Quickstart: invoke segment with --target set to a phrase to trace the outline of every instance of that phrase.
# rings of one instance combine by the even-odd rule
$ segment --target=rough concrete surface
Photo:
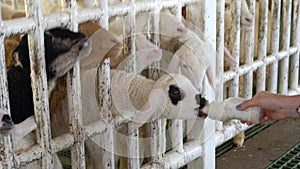
[[[256,135],[246,141],[243,147],[239,148],[235,148],[217,158],[216,161],[216,168],[219,169],[263,169],[295,145],[300,142],[300,119],[298,120],[290,120],[280,121],[274,124],[268,128]]]

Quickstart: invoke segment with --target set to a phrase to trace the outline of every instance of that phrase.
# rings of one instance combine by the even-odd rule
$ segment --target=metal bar
[[[193,140],[186,142],[184,145],[184,151],[183,153],[179,153],[175,151],[171,151],[165,154],[165,155],[159,162],[159,163],[152,162],[148,163],[141,168],[144,169],[151,169],[170,168],[179,168],[185,165],[201,156],[203,153],[203,149],[202,145],[198,143],[198,140]]]
[[[74,139],[74,143],[71,148],[71,159],[72,169],[82,169],[86,168],[85,157],[85,151],[84,146],[85,136],[82,118],[81,94],[80,77],[80,66],[78,61],[74,66],[74,67],[67,75],[67,82],[68,98],[69,120],[70,131],[73,135]],[[78,17],[76,1],[74,0],[62,0],[63,8],[70,14],[70,19],[68,23],[68,27],[73,31],[78,32]]]
[[[257,30],[258,29],[259,30],[257,34],[258,34],[258,38],[257,43],[258,41],[257,48],[258,60],[264,62],[265,62],[266,57],[267,53],[267,49],[268,23],[268,15],[269,9],[268,11],[269,1],[267,0],[262,0],[256,5],[259,5],[259,8],[255,8],[259,10],[259,11],[256,11],[256,15],[259,12],[259,16],[255,16],[255,17],[259,17],[258,21],[259,21]],[[262,65],[262,66],[258,68],[256,76],[256,83],[255,88],[256,86],[256,92],[262,91],[265,90],[266,86],[265,87],[266,77],[266,65]]]
[[[300,6],[299,1],[293,1],[292,16],[293,16],[292,19],[292,39],[291,44],[292,46],[296,46],[298,49],[298,50],[295,54],[291,55],[290,60],[290,69],[289,87],[293,89],[297,89],[298,88],[299,78],[299,58],[300,52],[299,54],[300,48]]]
[[[269,52],[273,55],[277,55],[277,54],[279,50],[279,40],[280,26],[280,22],[281,4],[281,0],[273,0],[272,3],[271,17],[270,22],[272,22],[268,24],[271,24],[270,31],[271,31],[268,43],[268,54]],[[277,87],[278,79],[277,81],[278,73],[278,63],[276,62],[271,65],[269,70],[267,79],[269,79],[267,86],[268,91],[275,93],[277,92]]]
[[[282,51],[277,53],[279,54],[275,55],[271,55],[267,57],[266,57],[264,61],[257,60],[255,61],[250,65],[246,65],[240,66],[238,71],[239,71],[238,75],[241,76],[248,72],[248,71],[252,70],[254,71],[259,68],[265,65],[269,65],[274,63],[281,59],[285,58],[286,57],[290,57],[288,56],[293,55],[299,51],[297,47],[290,47],[289,51]],[[231,71],[226,71],[223,78],[224,82],[226,82],[235,78],[237,75],[235,72]]]
[[[171,148],[175,151],[179,153],[183,153],[184,149],[183,148],[183,120],[175,119],[177,120],[171,120],[171,127],[165,132],[170,132],[171,138],[171,144],[172,142]],[[178,4],[175,8],[175,13],[177,18],[180,20],[182,19],[182,5],[180,0],[178,0]]]
[[[115,168],[114,147],[114,138],[113,134],[114,124],[112,119],[111,106],[112,106],[110,90],[111,90],[110,85],[111,85],[110,76],[110,59],[108,58],[101,63],[99,68],[98,71],[98,82],[97,86],[99,91],[99,105],[103,105],[100,108],[100,117],[101,117],[108,123],[107,128],[107,130],[103,131],[105,132],[100,134],[100,143],[102,147],[101,148],[103,149],[102,154],[102,167],[105,169],[113,169]],[[100,8],[103,12],[103,16],[101,17],[100,24],[103,28],[108,28],[108,23],[109,15],[110,11],[108,7],[108,1],[106,0],[96,0],[96,7]]]
[[[240,53],[241,51],[240,57],[244,58],[243,59],[244,64],[249,65],[253,62],[254,58],[254,50],[253,52],[254,46],[254,25],[255,27],[254,23],[252,27],[247,29],[243,29],[241,33],[241,38]],[[240,86],[240,89],[241,95],[239,95],[245,98],[248,98],[252,97],[253,83],[253,71],[250,70],[250,71],[245,74],[242,78],[242,86]],[[250,13],[255,13],[255,0],[250,0],[248,4]]]
[[[166,138],[165,139],[166,120],[164,119],[158,118],[150,123],[150,133],[151,141],[150,139],[151,151],[150,149],[151,155],[151,160],[155,162],[160,161],[165,150]],[[163,1],[157,0],[151,0],[151,1],[154,5],[150,12],[152,12],[149,18],[150,20],[148,21],[149,25],[149,32],[153,32],[153,35],[150,37],[152,42],[158,46],[160,46],[160,35],[159,37],[160,30],[160,26],[161,22],[159,13],[161,9],[161,2]],[[149,72],[149,76],[151,79],[156,80],[159,78],[160,70],[160,66],[159,62],[156,62],[151,65],[151,68]]]
[[[0,80],[0,110],[7,112],[7,114],[10,114],[9,98],[8,91],[7,73],[6,68],[5,56],[4,35],[0,30],[0,75],[1,73]],[[12,168],[15,160],[13,151],[12,144],[11,136],[7,135],[9,136],[1,136],[0,139],[0,153],[0,161],[2,161],[0,167],[5,169],[8,168]],[[0,11],[0,29],[1,31],[3,27],[3,23],[1,13],[1,8]]]
[[[31,65],[31,85],[33,93],[33,100],[34,106],[35,120],[38,126],[36,130],[37,142],[42,148],[43,151],[41,167],[42,169],[53,168],[50,139],[51,139],[50,123],[49,108],[47,84],[47,80],[45,68],[45,57],[44,38],[43,18],[41,8],[41,1],[25,0],[26,15],[33,18],[37,26],[33,33],[28,33],[28,41],[30,60]]]
[[[224,66],[224,26],[224,21],[225,21],[224,17],[225,11],[224,13],[225,7],[225,0],[219,0],[217,3],[217,25],[216,30],[217,28],[216,47],[217,51],[216,70],[216,78],[221,82],[217,84],[216,89],[216,100],[218,101],[222,101],[223,99],[223,84]]]
[[[237,76],[229,82],[229,97],[239,96],[238,95],[239,80],[238,76],[239,58],[240,51],[239,53],[240,45],[240,27],[241,7],[241,0],[238,0],[232,3],[234,3],[234,9],[231,10],[233,16],[231,22],[234,23],[235,23],[233,27],[230,32],[228,32],[232,38],[231,37],[229,43],[228,41],[228,46],[230,47],[229,51],[232,55],[236,61],[238,63],[235,65],[229,68],[237,74]]]
[[[283,19],[282,26],[281,41],[280,43],[282,50],[286,50],[288,51],[290,47],[291,23],[291,13],[292,1],[290,0],[283,0],[282,12],[282,16],[281,18]],[[289,57],[285,57],[285,58],[279,61],[279,73],[278,80],[279,84],[278,89],[279,87],[279,93],[287,94],[288,89],[288,85],[289,67]]]

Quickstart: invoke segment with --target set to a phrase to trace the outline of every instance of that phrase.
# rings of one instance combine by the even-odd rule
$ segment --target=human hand
[[[242,111],[250,107],[261,107],[260,124],[264,124],[268,123],[273,120],[282,120],[290,118],[300,118],[299,116],[300,116],[296,111],[296,110],[299,106],[300,98],[300,96],[288,96],[266,92],[260,92],[256,95],[252,98],[252,99],[244,101],[239,105],[237,105],[237,109],[241,111]],[[248,126],[252,123],[247,122]]]

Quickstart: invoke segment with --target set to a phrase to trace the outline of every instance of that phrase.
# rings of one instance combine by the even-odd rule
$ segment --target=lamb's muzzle
[[[195,98],[197,102],[197,104],[201,105],[199,106],[200,107],[195,109],[198,109],[198,117],[205,118],[207,117],[207,115],[204,111],[203,113],[203,109],[208,103],[208,102],[205,98],[200,95],[202,94],[199,94],[195,96]]]

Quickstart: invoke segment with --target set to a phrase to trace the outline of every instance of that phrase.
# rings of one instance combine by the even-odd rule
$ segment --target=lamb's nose
[[[253,17],[246,17],[245,20],[250,23],[254,22],[253,21]]]
[[[201,97],[201,94],[197,94],[195,97],[197,104],[201,105],[200,106],[200,110],[201,109],[207,104],[207,100],[203,97]]]

